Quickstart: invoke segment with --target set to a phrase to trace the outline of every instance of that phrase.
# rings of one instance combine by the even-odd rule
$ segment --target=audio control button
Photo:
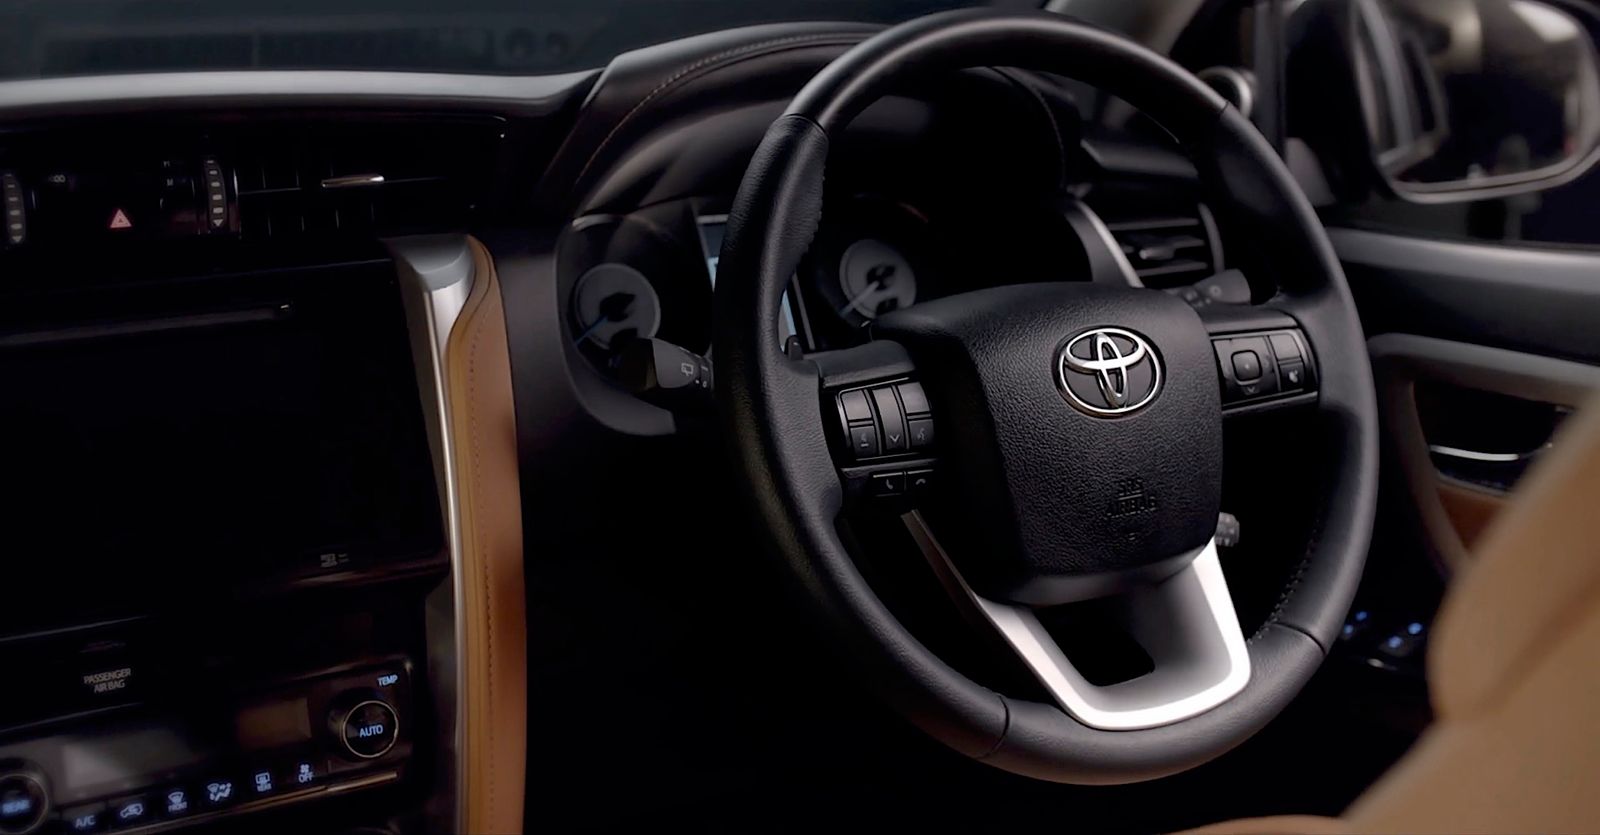
[[[358,703],[349,709],[341,723],[341,738],[347,752],[360,759],[374,759],[382,756],[392,749],[398,738],[398,717],[390,705],[380,700],[370,699]]]

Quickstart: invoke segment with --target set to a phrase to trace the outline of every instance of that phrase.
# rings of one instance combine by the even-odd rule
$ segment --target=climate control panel
[[[400,780],[412,749],[406,719],[412,712],[411,664],[397,657],[378,664],[314,673],[179,714],[136,715],[73,726],[72,730],[0,746],[0,835],[30,835],[41,832],[159,831]]]

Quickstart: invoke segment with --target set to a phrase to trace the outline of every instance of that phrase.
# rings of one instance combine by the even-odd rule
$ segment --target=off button
[[[342,738],[344,746],[349,753],[360,759],[372,759],[384,756],[395,744],[398,737],[398,718],[393,708],[385,702],[376,699],[359,702],[346,713],[342,722]]]

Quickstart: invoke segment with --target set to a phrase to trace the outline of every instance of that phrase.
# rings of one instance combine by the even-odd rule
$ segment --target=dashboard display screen
[[[216,596],[244,580],[367,566],[376,561],[437,554],[442,542],[440,515],[406,330],[392,268],[374,265],[213,279],[150,289],[126,287],[7,307],[0,315],[0,457],[5,463],[0,499],[0,534],[8,545],[0,561],[0,621],[148,611],[155,600],[185,595]]]
[[[715,285],[726,223],[725,216],[708,216],[699,218],[700,236],[709,277],[714,289]],[[786,344],[789,338],[796,335],[798,331],[789,293],[785,292],[781,302],[780,344]]]

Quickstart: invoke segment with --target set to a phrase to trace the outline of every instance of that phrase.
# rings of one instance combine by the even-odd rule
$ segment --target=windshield
[[[955,7],[987,4],[981,0],[0,0],[0,79],[158,71],[266,69],[336,69],[458,72],[500,74],[539,74],[601,67],[619,52],[694,34],[756,23],[797,20],[832,20],[889,23]]]

